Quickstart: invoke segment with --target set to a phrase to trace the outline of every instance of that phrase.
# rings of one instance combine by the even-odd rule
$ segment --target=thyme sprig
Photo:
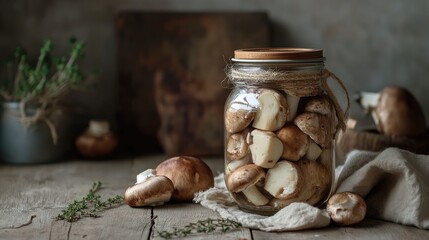
[[[191,234],[200,233],[207,233],[217,231],[226,232],[230,230],[238,229],[242,227],[242,224],[229,219],[223,219],[221,218],[215,219],[207,218],[209,219],[197,221],[196,223],[190,223],[182,228],[178,228],[174,227],[172,231],[158,231],[158,236],[165,239],[180,238],[185,237]]]
[[[105,201],[101,201],[101,196],[95,193],[101,189],[102,184],[99,180],[98,182],[94,182],[92,187],[87,195],[80,201],[74,200],[74,202],[69,204],[67,208],[63,210],[61,214],[56,217],[57,220],[64,220],[68,222],[74,222],[84,217],[92,217],[94,218],[99,217],[98,213],[103,210],[124,204],[123,203],[124,198],[119,195],[109,198]]]

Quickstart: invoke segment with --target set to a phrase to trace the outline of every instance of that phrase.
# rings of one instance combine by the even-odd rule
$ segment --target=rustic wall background
[[[333,0],[318,1],[268,0],[153,0],[147,1],[125,0],[121,1],[111,0],[100,1],[90,0],[16,0],[12,1],[0,0],[0,56],[2,60],[15,46],[20,45],[30,50],[31,54],[36,54],[45,38],[52,38],[56,44],[56,52],[63,53],[68,38],[72,35],[87,41],[87,54],[84,63],[88,70],[97,70],[101,76],[97,87],[84,93],[74,94],[72,99],[84,107],[90,117],[101,117],[114,120],[116,72],[114,16],[120,10],[204,11],[267,11],[272,23],[272,46],[308,47],[324,49],[328,68],[335,72],[345,83],[351,93],[361,90],[377,91],[387,84],[401,85],[411,90],[423,106],[428,122],[429,116],[429,31],[427,24],[429,20],[429,1],[417,0],[412,2],[401,0],[396,1],[382,0],[378,1],[362,0],[347,1]],[[352,116],[360,115],[361,111],[354,105],[352,109]]]

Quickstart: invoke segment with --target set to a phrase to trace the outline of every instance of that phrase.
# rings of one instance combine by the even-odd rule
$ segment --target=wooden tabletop
[[[104,199],[117,194],[123,195],[127,187],[135,183],[135,175],[149,168],[154,168],[160,161],[167,159],[163,156],[146,156],[141,158],[108,160],[104,161],[72,160],[50,164],[19,166],[0,164],[0,239],[160,239],[158,232],[164,230],[170,230],[174,227],[183,227],[188,223],[209,218],[219,218],[218,214],[197,204],[169,204],[157,207],[139,208],[134,208],[124,205],[101,212],[99,218],[85,218],[73,223],[54,220],[56,216],[72,201],[82,199],[88,192],[93,182],[102,181],[103,187],[99,192]],[[197,234],[186,238],[189,239],[326,239],[429,239],[429,231],[407,226],[372,219],[368,219],[355,227],[337,227],[331,226],[326,228],[293,232],[270,233],[244,228],[224,233]],[[205,162],[211,167],[215,175],[223,171],[223,158],[204,158]]]

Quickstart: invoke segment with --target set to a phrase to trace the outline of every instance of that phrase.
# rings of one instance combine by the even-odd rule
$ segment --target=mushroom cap
[[[304,109],[305,112],[311,112],[318,113],[324,115],[330,115],[332,112],[332,105],[330,102],[329,98],[328,98],[324,96],[317,96],[309,99],[306,103]]]
[[[227,185],[228,189],[232,192],[240,192],[249,187],[254,185],[258,182],[263,178],[265,177],[265,172],[263,168],[254,164],[250,164],[240,167],[230,174],[227,179]]]
[[[312,160],[306,160],[302,159],[299,165],[303,174],[304,181],[299,195],[298,196],[299,199],[308,203],[311,205],[314,205],[320,202],[325,196],[326,198],[331,186],[331,180],[332,176],[329,173],[326,168],[316,161]]]
[[[358,223],[364,219],[366,214],[367,208],[366,202],[360,195],[350,192],[343,192],[332,195],[327,204],[326,208],[330,216],[333,221],[340,225],[350,225]]]
[[[125,193],[124,200],[129,206],[134,207],[146,206],[159,203],[161,204],[170,200],[171,197],[174,190],[173,184],[171,180],[164,176],[154,176],[148,178],[144,181],[128,188]]]
[[[243,130],[248,126],[249,126],[255,117],[257,111],[228,108],[225,112],[225,129],[230,133],[235,133],[239,132]]]
[[[277,131],[276,134],[283,144],[283,151],[282,158],[292,161],[298,161],[301,157],[305,155],[309,147],[309,140],[307,135],[298,128],[298,127],[291,123],[287,123],[284,127]]]
[[[396,136],[417,137],[424,134],[426,131],[426,121],[421,107],[415,98],[407,89],[399,87],[395,87],[385,87],[380,93],[375,111],[378,118],[378,122],[377,127],[380,132],[387,136]]]
[[[233,134],[228,138],[226,148],[227,155],[229,159],[234,160],[242,159],[243,158],[248,154],[249,150],[249,146],[248,139],[250,134],[249,130],[245,130],[245,131],[239,133]]]
[[[317,113],[309,112],[304,112],[295,118],[294,122],[298,128],[310,137],[310,138],[323,147],[327,147],[331,142],[333,138],[332,132],[333,128],[333,123],[328,116],[322,115]]]
[[[205,162],[197,158],[188,156],[177,156],[166,160],[159,164],[156,168],[157,175],[162,175],[168,177],[173,182],[174,190],[172,197],[174,201],[186,202],[193,201],[194,193],[205,190],[214,186],[214,177],[212,171]]]

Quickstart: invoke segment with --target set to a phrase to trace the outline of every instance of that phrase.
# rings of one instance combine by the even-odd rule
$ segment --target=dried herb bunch
[[[92,217],[94,218],[99,217],[98,213],[103,210],[117,206],[122,205],[124,200],[122,196],[117,195],[111,198],[109,198],[105,201],[101,201],[101,196],[95,193],[100,190],[102,185],[100,181],[94,182],[92,187],[89,192],[82,200],[78,201],[76,200],[72,203],[55,218],[58,220],[64,220],[68,222],[74,222],[84,217]]]
[[[191,234],[200,233],[207,233],[217,231],[225,232],[227,231],[241,228],[242,226],[241,224],[232,220],[219,218],[220,219],[215,219],[207,218],[209,219],[197,221],[196,223],[190,223],[182,228],[175,228],[171,231],[161,231],[157,234],[162,238],[168,239],[177,238],[182,238],[187,236]]]
[[[84,42],[71,38],[69,42],[69,52],[68,56],[53,58],[51,55],[53,48],[53,44],[51,40],[46,40],[41,49],[36,63],[32,64],[24,50],[20,48],[16,48],[13,55],[13,59],[6,62],[5,67],[2,67],[3,73],[1,77],[2,81],[0,94],[6,101],[33,101],[39,103],[55,100],[70,89],[79,85],[84,81],[84,77],[78,64],[78,60],[83,56],[84,50]]]

